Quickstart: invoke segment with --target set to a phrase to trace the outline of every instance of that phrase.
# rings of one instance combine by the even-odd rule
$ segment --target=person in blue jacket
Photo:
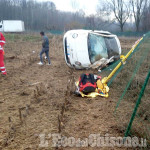
[[[45,53],[48,60],[48,65],[51,65],[51,63],[49,55],[49,39],[48,38],[42,30],[40,33],[41,37],[42,35],[42,41],[43,39],[42,44],[42,49],[40,53],[40,62],[37,64],[42,65],[43,65],[43,56],[41,56]]]

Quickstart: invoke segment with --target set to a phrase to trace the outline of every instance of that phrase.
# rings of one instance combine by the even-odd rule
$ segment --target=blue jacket
[[[45,48],[49,48],[49,41],[48,37],[44,35],[43,38],[42,47]]]

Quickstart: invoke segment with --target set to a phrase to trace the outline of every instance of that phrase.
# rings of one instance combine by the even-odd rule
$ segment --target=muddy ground
[[[64,136],[85,139],[91,134],[101,134],[101,136],[105,136],[107,134],[114,137],[119,136],[123,137],[125,130],[124,125],[118,125],[118,121],[113,113],[120,94],[119,90],[116,88],[111,89],[109,98],[98,97],[93,99],[77,97],[71,93],[74,91],[74,81],[78,79],[81,73],[85,72],[90,73],[97,73],[97,70],[71,70],[66,64],[64,58],[63,49],[62,36],[57,36],[49,35],[50,43],[50,56],[52,64],[51,66],[44,65],[42,66],[36,65],[39,61],[39,54],[41,47],[41,43],[39,35],[33,34],[31,35],[6,35],[7,44],[5,46],[5,64],[8,74],[6,78],[0,76],[0,149],[9,150],[22,150],[51,149],[58,149],[56,148],[52,148],[52,140],[48,138],[48,134],[59,133]],[[138,38],[120,38],[121,44],[123,50],[129,50],[137,39]],[[45,134],[48,141],[48,147],[43,148],[39,146],[40,142],[39,134]],[[91,149],[95,150],[99,148],[88,146],[80,148],[72,147],[58,148],[69,150],[81,149],[82,150]],[[125,148],[120,148],[104,147],[101,149],[127,149]]]

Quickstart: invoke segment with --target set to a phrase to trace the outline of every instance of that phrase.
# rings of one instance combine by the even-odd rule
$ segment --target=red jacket
[[[3,47],[5,43],[6,43],[5,38],[1,32],[0,33],[0,50],[3,50]]]

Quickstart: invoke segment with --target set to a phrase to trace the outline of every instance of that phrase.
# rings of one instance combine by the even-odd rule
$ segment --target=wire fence
[[[130,136],[135,136],[141,138],[143,138],[147,140],[147,148],[144,149],[150,149],[150,79],[149,81],[150,73],[150,32],[149,32],[144,35],[143,39],[135,49],[134,51],[129,57],[124,65],[120,68],[109,82],[108,81],[108,86],[117,91],[113,92],[117,95],[114,95],[110,94],[110,96],[116,97],[116,105],[114,113],[115,118],[118,123],[118,129],[122,130],[122,132],[124,132],[125,137]],[[111,65],[107,68],[102,71],[106,73],[107,74],[109,74],[115,67],[119,62],[120,60],[119,61]]]

